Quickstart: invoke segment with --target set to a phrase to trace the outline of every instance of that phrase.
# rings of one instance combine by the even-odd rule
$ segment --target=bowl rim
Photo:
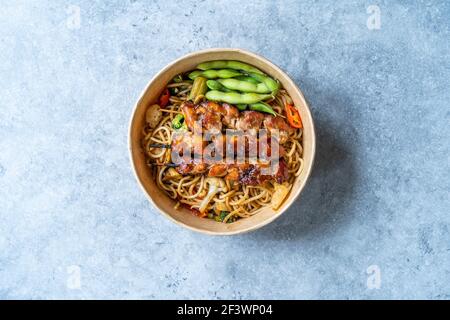
[[[176,224],[190,230],[204,234],[217,236],[241,234],[256,230],[264,226],[269,224],[279,217],[290,208],[300,195],[309,179],[314,166],[316,153],[316,137],[314,121],[309,105],[301,90],[288,74],[268,59],[253,52],[244,49],[236,48],[209,48],[188,53],[172,61],[159,71],[149,80],[137,99],[133,107],[128,127],[128,153],[133,173],[137,181],[139,186],[152,206],[161,214]],[[177,220],[163,210],[161,208],[148,193],[144,186],[135,166],[132,145],[132,133],[133,125],[137,110],[141,101],[155,80],[175,65],[181,61],[201,54],[211,53],[212,52],[237,52],[258,59],[285,76],[290,85],[299,92],[304,104],[305,110],[311,120],[311,164],[306,168],[305,178],[301,181],[298,189],[295,193],[290,204],[267,219],[245,228],[241,229],[221,232],[202,229],[189,225],[181,221]]]

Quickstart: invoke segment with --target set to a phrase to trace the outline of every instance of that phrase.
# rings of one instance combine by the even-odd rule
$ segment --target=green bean
[[[264,73],[258,69],[252,66],[242,62],[231,60],[218,60],[214,61],[211,61],[199,64],[197,68],[201,70],[220,69],[229,69],[242,70],[242,71],[255,73],[264,75]]]
[[[272,95],[276,95],[279,89],[279,82],[267,76],[255,73],[249,73],[249,76],[263,83],[272,91]]]
[[[243,76],[236,77],[234,78],[238,80],[250,82],[255,84],[259,84],[260,82],[257,80],[249,76],[241,75]]]
[[[223,92],[215,90],[207,92],[205,96],[208,100],[225,102],[231,104],[251,104],[259,102],[266,99],[270,98],[272,96],[269,94],[247,93],[242,94],[235,92]]]
[[[219,82],[225,87],[229,89],[244,92],[265,93],[270,93],[272,90],[267,87],[264,83],[254,84],[249,82],[237,80],[235,79],[219,79],[218,82]]]
[[[236,104],[236,106],[239,111],[243,111],[247,109],[247,104]]]
[[[264,113],[268,113],[274,116],[276,116],[276,114],[272,107],[266,103],[262,102],[257,102],[259,103],[250,104],[250,105],[249,109],[255,111],[263,112]]]
[[[205,83],[207,83],[208,88],[212,90],[216,90],[226,92],[232,91],[226,88],[219,82],[215,80],[209,80]]]
[[[195,101],[197,97],[202,96],[206,93],[207,89],[207,82],[205,78],[198,76],[200,77],[195,78],[189,95],[188,100],[190,100]]]
[[[222,69],[220,70],[211,70],[199,71],[195,71],[189,74],[189,78],[191,79],[195,79],[196,77],[200,76],[204,77],[208,79],[225,78],[230,78],[235,77],[241,75],[241,73],[235,70],[229,69]]]

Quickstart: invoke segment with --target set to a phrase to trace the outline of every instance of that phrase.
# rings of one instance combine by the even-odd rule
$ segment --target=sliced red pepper
[[[303,127],[300,115],[296,107],[292,105],[286,104],[286,109],[287,119],[290,125],[295,128],[303,128]]]
[[[163,92],[159,99],[159,103],[160,107],[165,107],[169,102],[170,97],[170,93],[167,87]]]

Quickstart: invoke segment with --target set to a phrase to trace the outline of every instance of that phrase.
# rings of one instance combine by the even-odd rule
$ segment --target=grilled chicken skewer
[[[172,145],[162,144],[150,144],[149,147],[171,149],[180,156],[180,163],[154,164],[150,165],[174,167],[177,172],[182,175],[206,174],[210,177],[222,177],[227,180],[248,185],[257,185],[269,180],[276,180],[279,184],[288,179],[288,172],[286,163],[283,158],[285,151],[281,144],[286,142],[289,136],[294,130],[282,117],[269,115],[254,111],[245,111],[241,112],[235,107],[225,103],[221,104],[209,101],[198,104],[190,102],[184,102],[181,107],[189,131],[173,136]],[[183,159],[183,152],[188,152],[190,156],[195,153],[202,153],[209,142],[203,140],[203,136],[194,134],[199,124],[204,129],[219,132],[227,128],[246,131],[264,128],[269,131],[278,130],[279,136],[279,164],[276,172],[266,174],[263,169],[267,169],[270,165],[266,163],[259,163],[253,164],[247,163],[241,164],[237,163],[231,164],[223,162],[210,164],[194,158]],[[237,152],[237,136],[231,136],[232,141],[226,141],[231,138],[223,136],[213,141],[217,150],[224,150],[231,145]],[[244,150],[247,158],[250,147],[259,148],[259,139],[251,140],[246,138]],[[272,152],[270,142],[273,137],[268,137],[266,155],[270,156]]]
[[[288,180],[288,172],[286,163],[282,158],[279,162],[275,172],[271,172],[270,163],[254,163],[256,164],[246,163],[242,164],[234,163],[230,164],[221,162],[221,163],[208,164],[204,162],[195,162],[194,160],[187,162],[183,162],[179,164],[171,163],[165,163],[161,164],[155,163],[149,163],[149,165],[162,167],[164,166],[174,168],[181,176],[200,174],[207,174],[208,177],[222,177],[227,180],[248,185],[258,185],[271,180],[281,183]]]
[[[196,105],[191,102],[186,102],[182,104],[181,109],[185,117],[185,121],[190,131],[194,132],[197,124],[201,124],[202,128],[206,130],[214,130],[219,132],[226,128],[246,131],[248,130],[265,128],[269,131],[278,130],[280,138],[280,143],[283,144],[287,141],[289,135],[295,131],[282,117],[265,114],[255,111],[244,111],[240,112],[237,108],[226,103],[220,104],[214,102],[208,101]]]

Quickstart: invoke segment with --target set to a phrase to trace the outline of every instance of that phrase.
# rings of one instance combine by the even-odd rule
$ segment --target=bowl
[[[266,59],[256,54],[240,49],[232,49],[218,48],[194,52],[177,59],[166,66],[151,79],[134,106],[129,127],[129,150],[132,167],[138,183],[153,206],[163,215],[177,224],[192,230],[211,235],[233,235],[255,230],[273,221],[284,213],[298,198],[308,179],[312,169],[315,153],[316,140],[313,120],[307,103],[301,91],[285,72]],[[238,60],[253,65],[269,75],[279,80],[290,96],[299,110],[303,124],[303,151],[304,169],[295,182],[288,196],[281,207],[275,211],[269,207],[251,217],[242,219],[232,223],[227,224],[195,216],[189,209],[184,208],[174,209],[175,202],[157,187],[150,170],[146,164],[146,159],[144,151],[141,145],[142,129],[145,123],[145,113],[148,106],[158,101],[159,96],[167,84],[178,74],[192,70],[200,63],[211,60]]]

